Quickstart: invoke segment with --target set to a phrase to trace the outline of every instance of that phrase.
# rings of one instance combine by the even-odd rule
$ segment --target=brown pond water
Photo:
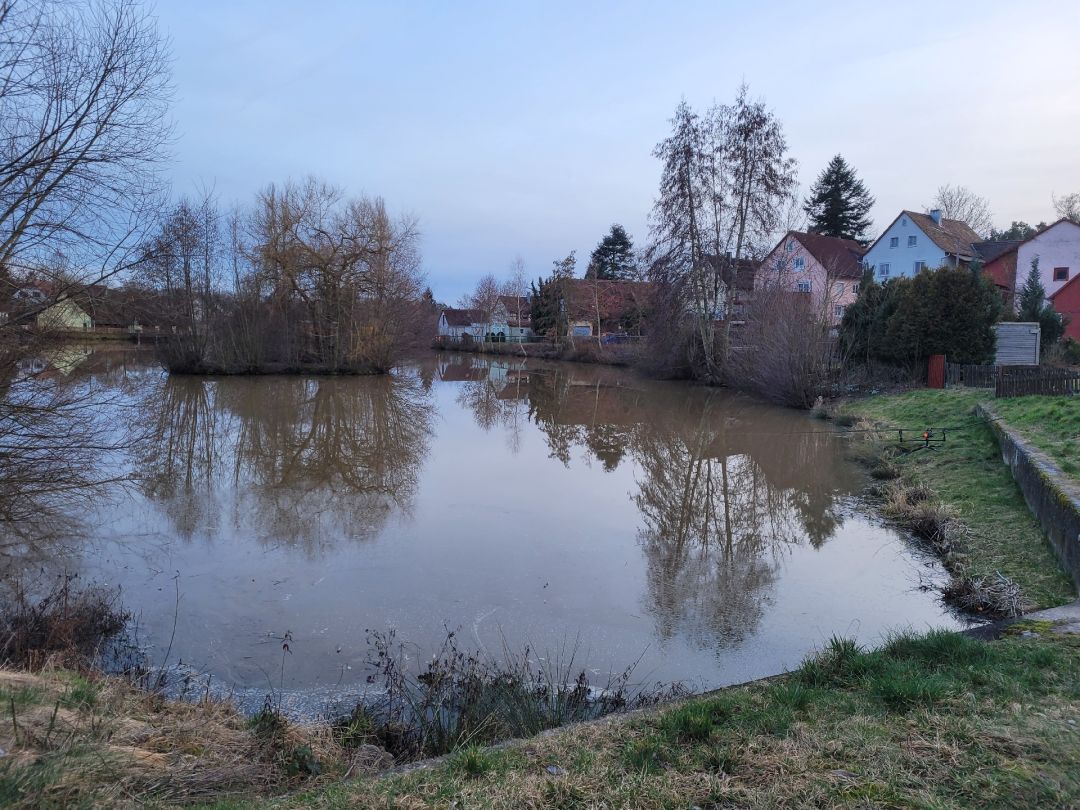
[[[83,576],[121,586],[152,660],[177,663],[226,685],[252,706],[279,681],[294,704],[310,708],[363,691],[369,652],[364,630],[394,628],[424,658],[452,629],[462,645],[493,651],[530,644],[539,656],[569,655],[600,678],[639,659],[635,681],[673,681],[704,689],[782,671],[837,633],[871,644],[889,629],[957,626],[928,585],[941,574],[896,533],[877,522],[857,497],[865,479],[844,457],[845,441],[827,423],[726,391],[648,380],[618,369],[446,354],[409,365],[388,378],[170,378],[156,370],[130,368],[99,375],[94,384],[119,393],[111,419],[118,430],[141,437],[124,456],[140,483],[102,499],[80,517],[96,537],[67,562]],[[288,632],[292,651],[283,657],[280,638]]]

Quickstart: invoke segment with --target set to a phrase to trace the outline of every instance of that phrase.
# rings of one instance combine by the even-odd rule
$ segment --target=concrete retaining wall
[[[1001,420],[991,407],[984,404],[977,406],[978,412],[988,421],[998,440],[1004,460],[1018,484],[1030,509],[1039,521],[1063,566],[1080,590],[1080,486],[1075,485],[1051,459],[1028,442]]]

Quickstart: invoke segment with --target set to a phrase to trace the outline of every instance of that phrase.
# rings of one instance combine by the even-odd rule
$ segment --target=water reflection
[[[137,461],[146,495],[164,508],[178,537],[218,534],[223,520],[234,527],[249,526],[263,542],[304,546],[308,551],[325,550],[338,538],[362,540],[376,536],[392,513],[408,513],[416,492],[419,470],[426,453],[431,426],[431,407],[423,379],[413,373],[356,380],[345,378],[267,378],[211,380],[173,376],[145,394],[146,440],[140,443]]]
[[[134,435],[116,426],[127,424],[122,366],[146,370],[148,357],[99,346],[41,340],[37,343],[9,342],[0,348],[0,568],[6,569],[47,562],[65,548],[95,533],[95,527],[86,525],[85,517],[95,504],[129,480],[121,457]]]
[[[643,655],[642,678],[686,679],[708,687],[797,664],[806,651],[832,633],[849,633],[857,616],[860,642],[898,621],[939,623],[943,612],[930,595],[913,590],[901,541],[846,507],[858,480],[822,423],[724,391],[642,379],[623,369],[458,355],[433,356],[389,377],[168,378],[158,372],[88,357],[56,385],[89,387],[111,398],[99,414],[124,441],[125,451],[106,468],[137,483],[81,510],[82,521],[102,542],[85,545],[75,570],[123,587],[127,605],[139,613],[141,637],[227,682],[251,689],[257,706],[269,672],[282,667],[278,635],[290,630],[295,644],[283,678],[293,688],[361,686],[365,628],[395,627],[425,655],[436,649],[447,626],[480,648],[555,647],[581,638],[583,667],[620,668]]]
[[[788,413],[762,408],[759,403],[723,392],[683,386],[657,385],[604,368],[556,366],[530,371],[521,365],[470,357],[443,358],[439,369],[442,380],[462,382],[457,402],[471,409],[478,424],[487,429],[512,423],[506,403],[528,402],[528,415],[543,433],[552,456],[568,467],[578,449],[608,472],[615,471],[628,456],[635,462],[637,489],[631,496],[640,516],[639,541],[647,562],[647,606],[661,639],[682,635],[703,646],[738,642],[752,632],[767,606],[784,548],[804,543],[820,548],[841,526],[840,499],[849,493],[831,435]]]

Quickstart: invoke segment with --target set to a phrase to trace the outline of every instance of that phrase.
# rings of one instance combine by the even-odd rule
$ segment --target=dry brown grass
[[[187,803],[233,795],[266,795],[305,782],[305,775],[291,766],[296,750],[306,747],[322,767],[322,781],[342,776],[349,768],[349,754],[335,743],[328,726],[283,724],[273,738],[259,737],[248,720],[227,701],[205,700],[194,703],[170,701],[131,687],[121,679],[94,675],[80,675],[47,666],[35,674],[0,670],[0,745],[8,754],[0,760],[0,806],[18,808],[137,805],[148,801]]]

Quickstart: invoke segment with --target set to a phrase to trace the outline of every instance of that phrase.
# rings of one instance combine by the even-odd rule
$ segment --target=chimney
[[[929,213],[932,219],[936,225],[941,226],[941,209],[931,209]]]

